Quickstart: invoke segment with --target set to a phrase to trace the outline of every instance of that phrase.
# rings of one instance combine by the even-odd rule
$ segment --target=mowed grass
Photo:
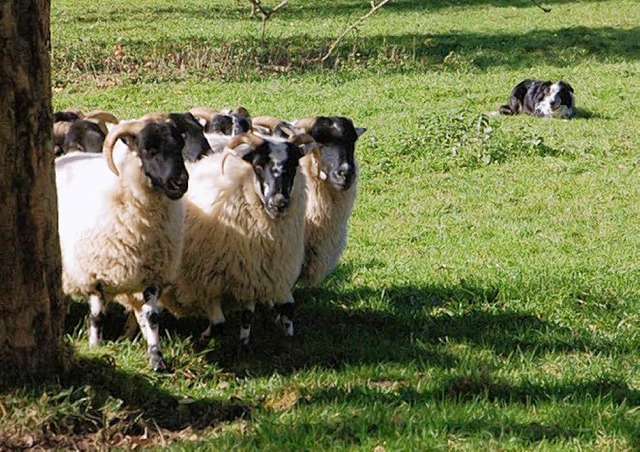
[[[83,318],[86,308],[78,302],[71,307],[66,331],[77,360],[73,373],[50,387],[3,392],[0,408],[1,446],[89,447],[170,445],[176,449],[343,450],[497,449],[634,450],[640,447],[640,333],[640,176],[638,166],[640,103],[640,4],[635,1],[549,1],[546,14],[529,1],[435,1],[397,0],[379,11],[347,38],[323,66],[315,60],[347,25],[368,11],[368,1],[294,1],[270,20],[263,44],[258,20],[248,18],[248,8],[235,1],[162,3],[155,0],[98,2],[60,0],[52,4],[53,90],[54,108],[108,109],[124,119],[153,111],[183,111],[195,105],[246,106],[253,115],[271,114],[289,118],[320,114],[341,114],[368,129],[356,148],[361,166],[358,204],[351,220],[348,247],[337,270],[318,288],[297,288],[297,337],[287,342],[262,312],[257,321],[250,353],[236,355],[237,317],[231,314],[224,338],[203,351],[194,350],[189,335],[203,325],[164,317],[164,349],[174,371],[156,376],[147,368],[144,341],[120,337],[125,317],[114,309],[110,339],[100,350],[88,350]],[[579,116],[571,121],[485,116],[506,101],[514,84],[530,77],[567,80],[575,87]]]

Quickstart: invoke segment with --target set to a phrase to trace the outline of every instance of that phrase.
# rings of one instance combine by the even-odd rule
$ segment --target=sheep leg
[[[255,309],[255,303],[248,303],[242,311],[241,325],[240,334],[240,346],[245,347],[249,345],[250,340],[251,328],[253,321]]]
[[[156,285],[150,285],[143,291],[144,303],[141,307],[134,310],[137,319],[144,336],[147,340],[148,352],[150,363],[154,371],[163,371],[167,370],[167,366],[163,358],[160,342],[159,326],[160,310],[158,304],[158,299],[161,293],[160,287]]]
[[[221,336],[222,334],[225,322],[225,318],[223,313],[221,307],[220,303],[214,303],[210,306],[210,310],[208,313],[209,320],[209,324],[206,330],[201,334],[200,338],[200,342],[208,342],[212,336]]]
[[[98,286],[97,290],[89,295],[89,306],[90,310],[89,317],[89,347],[98,347],[102,338],[102,326],[104,322],[105,314],[105,308],[104,295]]]
[[[294,326],[293,322],[295,307],[295,303],[293,299],[285,303],[281,304],[276,304],[274,308],[276,316],[276,323],[280,324],[284,331],[285,336],[290,337],[294,337]]]

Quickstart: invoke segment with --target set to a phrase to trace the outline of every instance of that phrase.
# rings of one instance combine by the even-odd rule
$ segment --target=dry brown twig
[[[349,32],[353,30],[359,26],[363,22],[372,15],[379,9],[392,0],[382,0],[376,5],[373,0],[370,2],[371,8],[369,12],[358,19],[343,31],[343,32],[337,39],[332,42],[327,51],[319,60],[323,63],[328,59],[335,49]]]
[[[272,8],[266,7],[262,5],[261,0],[249,0],[252,6],[252,16],[256,10],[259,12],[262,21],[261,32],[261,42],[264,43],[264,41],[266,30],[266,24],[272,15],[285,6],[290,0],[283,0],[274,7]]]

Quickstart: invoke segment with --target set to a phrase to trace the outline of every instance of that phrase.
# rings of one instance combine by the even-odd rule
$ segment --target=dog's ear
[[[573,87],[568,83],[562,80],[558,83],[561,85],[565,87],[571,92],[573,93],[574,91]]]

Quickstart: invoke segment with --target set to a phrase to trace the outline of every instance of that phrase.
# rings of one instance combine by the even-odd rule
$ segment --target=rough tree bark
[[[17,383],[45,378],[59,371],[62,363],[62,337],[64,314],[64,300],[61,290],[61,261],[57,225],[57,205],[53,162],[52,145],[52,128],[50,70],[50,0],[0,0],[0,382]]]

